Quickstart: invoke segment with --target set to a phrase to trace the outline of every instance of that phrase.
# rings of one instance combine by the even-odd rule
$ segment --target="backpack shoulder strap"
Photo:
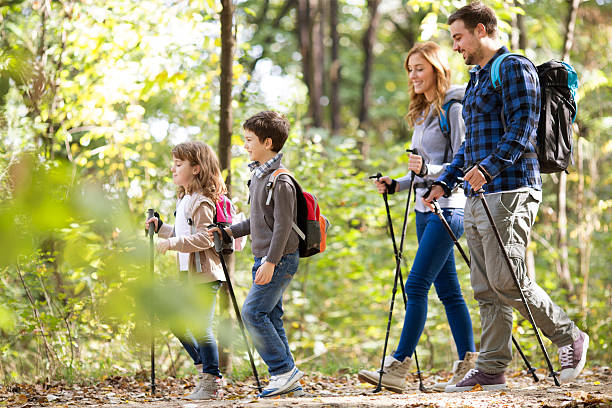
[[[462,104],[462,101],[457,99],[452,99],[442,105],[442,110],[439,115],[439,125],[442,133],[447,141],[445,149],[444,158],[445,164],[448,160],[448,155],[451,143],[450,138],[451,131],[450,126],[450,122],[448,119],[450,109],[454,103]]]
[[[516,56],[521,57],[533,64],[526,56],[520,54],[514,53],[504,53],[498,56],[493,62],[491,69],[491,80],[493,87],[496,92],[501,92],[501,84],[500,67],[505,58],[509,56]],[[501,119],[504,131],[506,130],[506,122],[504,114],[502,109]],[[537,157],[537,155],[533,153],[525,153],[524,155],[527,157]],[[529,140],[535,148],[536,146],[536,141],[531,138]]]
[[[501,90],[501,83],[500,68],[502,63],[507,57],[512,56],[516,56],[524,58],[531,62],[526,56],[517,53],[513,53],[507,52],[509,53],[504,53],[500,55],[494,60],[492,65],[490,75],[491,73],[491,80],[494,90]]]
[[[266,202],[266,205],[270,205],[271,199],[273,194],[273,190],[280,175],[284,174],[290,177],[294,181],[294,185],[296,189],[296,200],[298,194],[301,194],[301,188],[299,184],[293,175],[288,169],[284,168],[277,169],[269,176],[267,185],[266,186],[268,190],[268,194]],[[292,226],[295,231],[302,240],[305,240],[305,234],[293,220]]]
[[[196,198],[196,194],[192,194],[191,198],[189,203],[185,203],[184,210],[184,215],[187,220],[188,225],[190,225],[191,234],[193,235],[197,232],[196,227],[193,221],[192,217],[194,208],[192,208],[193,203]],[[200,252],[196,250],[195,255],[196,272],[201,273],[202,271],[200,257]],[[203,202],[206,202],[212,205],[216,213],[215,205],[209,198],[204,196]],[[214,216],[216,219],[216,214]],[[191,213],[188,211],[191,210]]]
[[[268,197],[267,195],[266,205],[270,204],[274,188],[276,184],[277,180],[280,175],[285,174],[289,176],[292,180],[296,182],[295,178],[289,170],[285,168],[280,168],[271,173],[266,186],[268,190]]]

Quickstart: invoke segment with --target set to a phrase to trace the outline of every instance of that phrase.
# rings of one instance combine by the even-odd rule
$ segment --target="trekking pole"
[[[393,227],[388,200],[388,193],[382,193],[387,215],[387,219],[396,260],[396,269],[394,279],[394,283],[385,339],[382,356],[379,380],[377,386],[373,392],[380,392],[382,389],[382,379],[384,371],[384,364],[390,331],[390,327],[392,319],[392,315],[397,287],[398,278],[402,280],[401,285],[404,303],[406,308],[407,300],[403,284],[403,280],[401,276],[401,256],[406,229],[407,221],[407,217],[409,213],[410,199],[412,188],[412,180],[411,178],[409,193],[404,218],[403,228],[399,252],[397,247]],[[415,362],[417,366],[417,372],[419,380],[419,389],[423,392],[427,392],[423,384],[416,351],[415,348]],[[379,179],[383,175],[379,172],[374,176],[369,177]]]
[[[503,242],[494,221],[484,195],[484,190],[482,188],[476,192],[479,196],[491,225],[492,229],[497,240],[504,258],[517,288],[518,288],[523,304],[525,307],[527,314],[545,358],[552,377],[556,386],[560,386],[560,385],[548,354],[541,338],[539,331],[519,282],[512,264],[503,244]]]
[[[439,204],[437,200],[433,200],[432,203],[434,207],[434,212],[439,218],[457,248],[461,254],[469,269],[471,267],[471,263],[463,249],[458,241],[456,236],[450,227],[443,215]],[[531,365],[513,335],[512,336],[512,340],[527,367],[527,372],[532,375],[535,382],[540,381],[536,374],[535,369]]]
[[[261,394],[262,390],[253,356],[249,344],[241,314],[238,306],[233,288],[223,254],[223,241],[220,234],[228,234],[224,231],[222,226],[217,226],[222,232],[220,233],[215,231],[213,234],[214,238],[214,243],[215,249],[220,259],[226,280],[236,316],[241,330],[250,361],[251,366],[257,385],[258,390]]]
[[[151,332],[150,337],[150,343],[151,379],[151,391],[152,395],[155,395],[156,388],[155,379],[155,357],[154,348],[155,344],[154,333],[154,325],[152,308],[150,308],[150,328]],[[149,237],[149,273],[151,277],[151,282],[154,282],[154,237],[153,239],[154,231],[154,224],[152,221],[148,226],[146,233]],[[147,219],[154,217],[154,209],[147,209]]]
[[[410,210],[411,197],[413,189],[413,185],[415,173],[411,171],[411,177],[408,189],[408,195],[405,208],[401,239],[400,240],[400,244],[398,252],[398,258],[396,267],[399,268],[399,276],[400,286],[404,303],[404,308],[406,311],[407,305],[407,300],[401,268],[401,262],[403,254],[403,248],[407,227],[407,221],[409,216]],[[426,388],[423,383],[417,352],[415,346],[414,356],[417,369],[417,374],[419,381],[419,390],[422,392],[432,392]],[[418,154],[417,149],[406,149],[406,152]],[[390,215],[388,211],[389,219],[390,223]]]
[[[518,342],[512,334],[512,341],[527,367],[527,372],[533,376],[534,382],[539,382],[539,379],[536,374],[536,369],[530,365],[530,364],[527,358],[523,352]]]

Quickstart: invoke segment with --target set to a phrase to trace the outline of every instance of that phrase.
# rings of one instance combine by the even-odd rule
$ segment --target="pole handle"
[[[214,247],[216,252],[219,253],[222,251],[223,242],[222,241],[220,232],[216,231],[214,231],[213,234],[214,243]]]
[[[434,207],[434,212],[435,214],[439,214],[441,213],[441,209],[439,204],[436,199],[432,200],[432,204]]]
[[[148,230],[146,233],[146,235],[153,237],[154,231],[154,227],[155,229],[154,223],[149,223]],[[147,220],[153,217],[154,217],[154,210],[150,208],[147,211]]]

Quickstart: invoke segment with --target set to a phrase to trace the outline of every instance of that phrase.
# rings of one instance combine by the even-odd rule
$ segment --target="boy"
[[[291,392],[301,392],[301,387],[298,381],[304,374],[295,366],[283,325],[282,295],[299,267],[299,237],[292,227],[297,215],[296,198],[296,190],[290,177],[283,174],[279,176],[272,192],[272,199],[267,203],[269,191],[268,182],[270,175],[277,169],[282,168],[280,152],[288,136],[289,124],[285,117],[273,111],[263,111],[246,120],[243,125],[244,137],[244,146],[252,163],[248,164],[252,172],[249,188],[251,208],[250,218],[225,229],[234,239],[251,233],[251,246],[255,261],[252,271],[254,283],[248,294],[242,309],[243,318],[246,326],[251,334],[258,352],[267,365],[272,378],[259,397],[270,397]]]

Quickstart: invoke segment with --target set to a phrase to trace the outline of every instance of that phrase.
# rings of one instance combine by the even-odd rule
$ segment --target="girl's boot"
[[[193,393],[185,397],[190,400],[200,400],[215,399],[221,396],[221,378],[220,378],[208,373],[199,373],[199,381]]]

